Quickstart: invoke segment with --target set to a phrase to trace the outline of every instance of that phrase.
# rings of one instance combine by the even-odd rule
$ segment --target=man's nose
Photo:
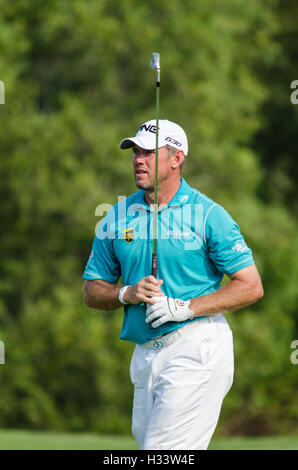
[[[143,161],[145,156],[144,153],[140,152],[134,155],[134,162],[137,163],[141,162]]]

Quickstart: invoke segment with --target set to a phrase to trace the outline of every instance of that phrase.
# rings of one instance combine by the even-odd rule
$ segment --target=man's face
[[[146,150],[139,147],[136,144],[133,148],[133,158],[134,174],[136,185],[139,189],[154,190],[155,178],[155,149],[151,150]],[[166,147],[162,147],[158,149],[158,171],[159,177],[158,182],[160,183],[168,178],[170,167],[169,158],[170,160],[169,152]]]

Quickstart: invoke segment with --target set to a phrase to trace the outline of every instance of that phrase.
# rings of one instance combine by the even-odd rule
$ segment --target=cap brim
[[[131,148],[135,145],[139,146],[139,147],[144,149],[149,150],[155,149],[155,139],[154,135],[152,140],[152,138],[146,139],[138,137],[127,138],[121,141],[120,145],[120,149],[127,149]]]

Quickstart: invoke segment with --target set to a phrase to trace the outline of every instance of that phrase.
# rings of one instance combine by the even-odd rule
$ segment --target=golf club
[[[153,69],[156,69],[157,73],[156,74],[156,135],[155,158],[155,176],[154,209],[154,215],[153,238],[152,266],[152,274],[157,280],[157,225],[158,203],[158,141],[159,115],[159,102],[160,80],[160,53],[152,53],[153,57],[150,64]],[[150,328],[154,328],[151,325],[150,323]]]
[[[159,117],[159,106],[160,84],[160,53],[152,53],[153,58],[150,64],[152,68],[157,70],[156,79],[156,137],[155,160],[155,183],[154,206],[154,216],[153,239],[152,267],[152,275],[157,279],[157,224],[158,202],[158,139]]]

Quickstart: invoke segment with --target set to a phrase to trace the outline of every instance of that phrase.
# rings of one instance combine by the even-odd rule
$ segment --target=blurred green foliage
[[[297,432],[298,408],[296,402],[298,370],[290,361],[290,344],[298,335],[297,288],[298,269],[296,132],[298,121],[298,109],[290,101],[290,83],[298,78],[296,5],[289,1],[243,2],[239,0],[200,2],[171,0],[157,1],[76,0],[70,1],[2,0],[0,14],[0,79],[5,82],[6,104],[0,107],[0,239],[1,253],[0,276],[0,338],[6,346],[6,364],[0,368],[0,426],[39,429],[83,430],[127,434],[130,429],[132,389],[129,379],[129,361],[134,345],[119,340],[123,311],[103,312],[88,309],[83,303],[81,275],[89,255],[96,222],[95,209],[101,203],[115,204],[119,195],[128,195],[135,191],[130,156],[119,149],[120,139],[133,134],[141,123],[154,117],[155,105],[154,75],[149,65],[153,50],[161,53],[161,117],[176,121],[184,127],[189,137],[190,152],[183,173],[189,183],[224,206],[238,222],[253,252],[263,280],[265,296],[259,303],[227,316],[234,332],[236,365],[234,385],[224,403],[219,429],[221,434]]]

